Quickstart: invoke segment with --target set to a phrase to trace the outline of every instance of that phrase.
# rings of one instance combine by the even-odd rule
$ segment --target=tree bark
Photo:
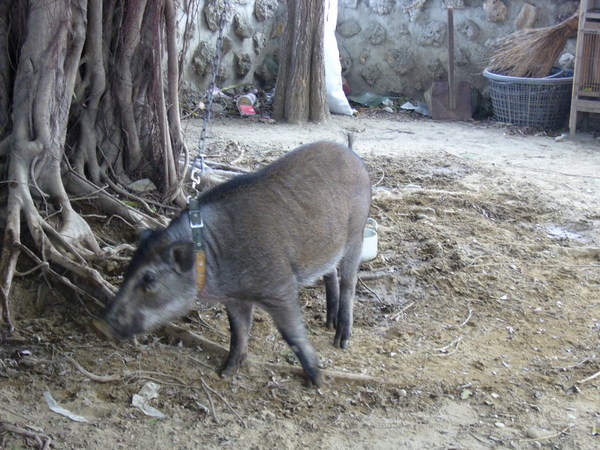
[[[276,93],[273,108],[273,117],[277,120],[284,120],[290,123],[317,122],[324,122],[329,116],[328,105],[326,96],[323,51],[324,6],[324,0],[287,0],[287,21],[280,52],[280,60],[276,86]]]
[[[0,297],[4,321],[12,329],[9,307],[11,285],[22,253],[47,274],[70,286],[72,282],[50,267],[56,266],[92,285],[98,298],[107,299],[115,290],[94,266],[99,260],[114,255],[114,248],[101,248],[88,222],[77,209],[78,205],[91,205],[99,211],[118,216],[135,229],[165,223],[149,206],[145,213],[135,210],[116,197],[125,196],[147,206],[145,202],[123,188],[120,183],[143,177],[152,178],[167,199],[183,204],[182,177],[177,168],[178,155],[185,149],[181,132],[177,94],[179,79],[175,38],[175,0],[28,0],[0,0],[0,167],[2,174],[0,193],[5,220],[0,261]],[[27,231],[33,243],[29,248],[23,244],[22,233]],[[72,202],[69,195],[86,196],[86,202]],[[168,85],[163,84],[166,73]]]
[[[142,155],[138,133],[138,129],[134,113],[134,82],[132,72],[132,65],[135,51],[139,44],[141,33],[142,22],[146,6],[146,0],[132,0],[126,3],[120,42],[116,64],[117,75],[118,79],[113,85],[116,89],[117,102],[120,112],[120,118],[124,128],[124,136],[128,150],[125,157],[125,169],[131,172],[136,170],[141,162]]]
[[[0,137],[4,135],[9,124],[9,110],[10,106],[9,99],[9,94],[11,90],[10,82],[11,78],[11,68],[9,58],[0,58]],[[10,39],[9,22],[10,12],[12,8],[12,1],[6,0],[8,1],[0,2],[0,42],[6,42],[8,47],[10,46],[9,39]],[[0,148],[0,157],[3,153]]]

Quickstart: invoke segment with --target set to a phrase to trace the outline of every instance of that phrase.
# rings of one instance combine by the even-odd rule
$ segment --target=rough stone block
[[[253,41],[254,51],[257,55],[261,53],[265,46],[267,41],[267,37],[263,33],[259,32],[256,32],[253,36]]]
[[[224,0],[212,0],[206,2],[203,11],[204,15],[208,28],[212,31],[217,31],[219,28],[222,12],[224,10],[225,6]],[[226,12],[225,20],[228,22],[231,20],[232,13],[232,9],[230,7]]]
[[[366,64],[368,60],[370,55],[370,51],[365,49],[363,50],[362,50],[359,56],[359,62],[364,65],[365,64]]]
[[[267,56],[262,64],[255,70],[254,75],[257,79],[267,86],[271,86],[275,83],[276,77],[276,71],[272,69],[273,64],[274,65],[272,56]]]
[[[441,5],[445,8],[462,9],[464,9],[464,1],[462,0],[443,0]]]
[[[374,12],[378,14],[385,15],[389,14],[393,9],[396,3],[396,0],[368,0],[368,7]]]
[[[502,0],[484,0],[483,7],[486,18],[489,22],[501,22],[505,20],[508,12],[508,10],[506,6]]]
[[[192,57],[192,66],[194,70],[198,75],[203,76],[210,72],[212,69],[213,61],[215,57],[215,50],[209,43],[205,41],[201,41],[195,51]]]
[[[228,65],[222,64],[218,73],[217,78],[217,79],[221,81],[221,82],[230,78],[231,76],[231,69],[227,66]]]
[[[411,50],[407,48],[393,48],[395,49],[390,49],[386,52],[385,59],[395,73],[402,75],[406,74],[412,70],[415,64],[414,56]]]
[[[254,13],[258,21],[262,22],[268,19],[273,16],[276,11],[278,7],[278,0],[256,0],[254,9]]]
[[[251,57],[248,53],[242,52],[235,52],[234,55],[234,62],[236,74],[241,77],[244,77],[250,70],[252,63]]]
[[[351,69],[353,62],[351,57],[348,51],[345,47],[341,47],[339,50],[340,56],[340,60],[342,73],[346,73]]]
[[[437,21],[433,20],[428,22],[423,26],[419,35],[417,38],[417,44],[424,46],[428,46],[439,47],[443,42],[446,34],[447,24]]]
[[[238,13],[236,13],[233,20],[233,29],[235,34],[242,39],[249,38],[252,34],[253,29],[247,17],[243,16]]]
[[[520,11],[515,20],[514,24],[517,29],[529,28],[533,27],[538,15],[538,8],[528,3],[524,3]]]
[[[580,2],[578,1],[568,1],[559,6],[557,13],[557,17],[558,21],[562,21],[568,18],[574,14],[577,10]]]
[[[361,27],[359,23],[353,19],[344,22],[338,25],[336,29],[337,33],[341,36],[345,38],[349,38],[356,35],[361,31]]]
[[[368,85],[372,86],[380,79],[382,75],[382,71],[380,66],[378,63],[372,64],[374,65],[364,67],[361,72],[361,76]]]
[[[424,6],[427,0],[401,0],[401,7],[404,12],[409,16],[409,20],[412,22],[416,21],[419,16],[420,16]]]
[[[447,79],[447,71],[445,67],[439,59],[440,58],[435,58],[427,63],[425,66],[425,72],[435,81],[441,81]]]
[[[405,79],[398,77],[389,77],[382,82],[383,92],[389,93],[389,95],[399,97],[406,97],[406,83]],[[411,86],[412,89],[415,86]]]
[[[399,36],[407,35],[411,33],[410,32],[407,27],[405,23],[400,23],[396,28],[395,33]]]
[[[357,8],[359,1],[360,0],[340,0],[339,4],[340,6],[341,7],[355,9]]]
[[[480,30],[478,25],[470,19],[466,19],[466,20],[460,23],[456,28],[458,32],[468,40],[473,41],[477,39],[479,35]]]
[[[383,26],[378,23],[371,23],[365,32],[365,40],[371,44],[376,45],[380,44],[385,41],[386,36],[386,32]]]
[[[469,51],[463,47],[457,47],[455,50],[455,65],[460,67],[467,66],[471,63],[471,59]]]

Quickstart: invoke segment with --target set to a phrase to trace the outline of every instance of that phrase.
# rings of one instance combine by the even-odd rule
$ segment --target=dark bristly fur
[[[353,316],[353,300],[361,254],[363,232],[371,201],[371,185],[367,171],[359,156],[347,147],[333,142],[321,141],[300,147],[255,173],[240,176],[213,188],[199,197],[198,201],[203,221],[202,240],[205,282],[198,291],[196,254],[187,210],[173,220],[167,228],[144,233],[118,293],[94,328],[101,335],[111,338],[128,338],[136,334],[147,332],[184,314],[194,305],[196,299],[222,302],[227,310],[231,330],[230,352],[221,373],[226,376],[235,373],[246,358],[254,305],[260,306],[268,312],[284,338],[298,358],[310,382],[318,386],[322,382],[317,355],[306,334],[298,301],[298,287],[324,277],[326,294],[326,327],[335,329],[334,346],[346,348],[351,336]]]

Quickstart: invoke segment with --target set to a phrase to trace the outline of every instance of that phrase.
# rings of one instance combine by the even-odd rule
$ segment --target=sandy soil
[[[332,333],[324,328],[324,295],[319,285],[303,290],[302,298],[309,335],[329,373],[322,389],[306,388],[301,377],[288,369],[298,364],[264,312],[257,312],[250,348],[252,361],[242,373],[230,379],[220,379],[215,371],[223,359],[222,351],[161,333],[139,339],[138,345],[102,343],[88,332],[86,322],[100,309],[50,289],[41,277],[28,277],[18,284],[11,300],[18,334],[0,341],[0,448],[37,447],[34,435],[51,437],[53,448],[332,448],[383,448],[445,449],[498,447],[591,449],[600,447],[600,378],[585,380],[600,370],[600,143],[587,133],[572,139],[525,133],[515,128],[487,123],[438,123],[405,115],[362,114],[357,117],[333,117],[326,125],[291,126],[246,119],[220,118],[211,123],[207,151],[209,158],[253,169],[300,144],[323,138],[345,141],[347,132],[355,133],[355,150],[365,158],[374,186],[372,216],[379,222],[379,255],[373,262],[362,264],[356,301],[354,335],[349,350],[332,348]],[[176,325],[224,347],[228,344],[226,316],[219,306],[201,305]],[[151,417],[132,405],[132,398],[151,380],[160,389],[149,404],[164,414],[165,418]],[[47,390],[61,406],[89,420],[79,423],[50,410],[43,396]],[[185,125],[191,148],[196,146],[200,123],[192,120]]]

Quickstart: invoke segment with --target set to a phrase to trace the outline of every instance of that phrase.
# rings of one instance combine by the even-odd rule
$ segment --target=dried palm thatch
[[[577,30],[579,19],[578,13],[556,25],[542,28],[520,30],[498,40],[492,45],[487,71],[498,74],[519,77],[525,77],[540,78],[548,75],[564,47],[567,39]]]

